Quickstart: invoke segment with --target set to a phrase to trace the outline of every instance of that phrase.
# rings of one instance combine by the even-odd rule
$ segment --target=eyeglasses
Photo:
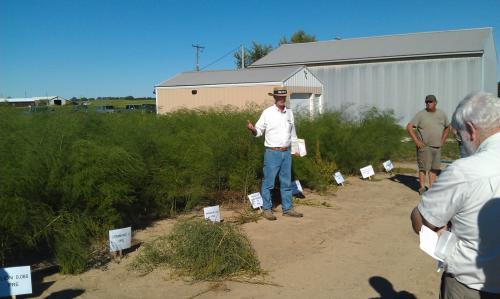
[[[459,146],[460,145],[461,145],[463,141],[462,137],[461,137],[460,133],[454,130],[453,129],[454,136],[455,134],[455,139]]]
[[[424,102],[427,104],[434,102],[435,101],[428,100]]]

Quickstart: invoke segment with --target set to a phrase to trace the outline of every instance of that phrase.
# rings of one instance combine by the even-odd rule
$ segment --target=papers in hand
[[[420,249],[435,259],[442,262],[443,260],[439,258],[435,255],[435,252],[438,240],[438,234],[424,225],[422,225],[419,235],[420,239]]]
[[[291,146],[291,154],[299,153],[301,157],[305,156],[307,153],[306,149],[305,140],[303,139],[298,139],[294,141],[292,141]]]

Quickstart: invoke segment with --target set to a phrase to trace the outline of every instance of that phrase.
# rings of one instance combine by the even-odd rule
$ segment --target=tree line
[[[245,48],[244,61],[244,68],[250,65],[256,61],[270,53],[274,49],[271,44],[260,44],[253,40],[251,48]],[[283,36],[278,43],[278,47],[284,44],[297,43],[315,42],[317,38],[313,35],[308,34],[303,30],[299,30],[291,35],[290,39],[287,39],[286,36]],[[235,64],[237,68],[241,68],[241,51],[236,51],[233,55],[235,60]]]
[[[155,100],[155,98],[153,97],[140,97],[136,98],[132,96],[127,96],[123,97],[102,97],[90,98],[84,97],[76,98],[78,97],[73,97],[68,100],[73,101],[85,101],[104,100],[135,100],[140,101],[151,100]]]

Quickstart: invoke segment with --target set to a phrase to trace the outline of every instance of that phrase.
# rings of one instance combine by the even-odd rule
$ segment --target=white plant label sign
[[[248,195],[248,197],[251,203],[253,208],[255,209],[263,206],[263,199],[260,193],[258,192],[256,193],[255,193]]]
[[[373,165],[368,165],[368,166],[361,168],[360,171],[363,178],[364,179],[369,178],[371,176],[375,175],[374,170],[372,166]]]
[[[121,250],[126,249],[131,247],[131,227],[126,228],[111,230],[109,232],[110,252],[120,251]]]
[[[220,214],[220,209],[218,204],[217,206],[213,206],[207,207],[204,208],[204,218],[213,222],[220,222],[221,219]]]
[[[297,189],[301,192],[303,192],[303,189],[299,180],[295,180],[295,185],[296,183]]]
[[[344,180],[345,181],[341,173],[339,172],[335,172],[334,174],[334,178],[337,183],[337,184],[341,185],[339,184],[343,184]]]
[[[386,171],[389,172],[394,168],[394,167],[391,161],[390,160],[386,160],[388,161],[383,162],[383,165]]]
[[[0,297],[14,296],[19,295],[32,293],[32,286],[31,273],[30,266],[21,266],[19,267],[0,268]]]

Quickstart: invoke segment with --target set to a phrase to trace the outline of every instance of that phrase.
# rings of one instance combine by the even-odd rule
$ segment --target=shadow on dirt
[[[402,184],[415,191],[418,192],[419,187],[419,183],[417,178],[414,176],[401,174],[397,174],[388,179],[401,184]]]
[[[398,291],[400,292],[395,291],[391,282],[384,278],[379,276],[373,276],[369,279],[369,283],[372,287],[375,290],[379,293],[380,297],[372,298],[370,299],[416,299],[417,297],[411,293],[406,291]]]

